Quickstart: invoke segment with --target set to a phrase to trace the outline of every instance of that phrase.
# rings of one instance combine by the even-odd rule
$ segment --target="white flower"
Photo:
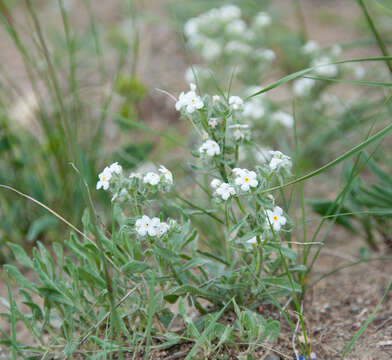
[[[220,55],[222,50],[221,46],[217,41],[209,39],[205,39],[205,40],[202,47],[201,54],[206,60],[210,61],[215,59]]]
[[[261,27],[259,28],[265,27],[271,24],[271,18],[269,14],[265,12],[260,12],[255,16],[254,21],[254,25],[257,27]]]
[[[242,99],[238,96],[230,96],[229,100],[229,104],[233,111],[234,110],[241,110],[243,106],[244,103]]]
[[[240,19],[237,19],[227,24],[225,28],[226,32],[230,35],[240,35],[244,33],[246,29],[246,25],[244,21]]]
[[[143,182],[149,184],[153,186],[158,184],[160,180],[160,176],[157,174],[153,172],[147,172],[143,178]]]
[[[253,54],[259,59],[267,61],[271,61],[275,59],[276,57],[276,55],[274,51],[270,49],[259,49]]]
[[[218,179],[217,180],[216,178],[212,180],[210,184],[212,188],[216,189],[217,188],[223,183]]]
[[[168,224],[164,222],[160,222],[158,226],[156,228],[156,236],[159,237],[163,236],[169,229],[169,225]]]
[[[281,168],[283,168],[289,171],[291,169],[292,163],[290,157],[284,154],[279,151],[269,151],[269,153],[272,157],[270,161],[269,166],[273,171],[278,170]]]
[[[301,49],[304,54],[308,54],[309,55],[314,53],[318,51],[320,48],[319,44],[315,41],[313,40],[309,40]]]
[[[160,237],[165,234],[168,230],[169,229],[169,225],[165,222],[161,222],[159,218],[155,217],[151,219],[148,216],[144,215],[142,217],[136,220],[135,226],[136,230],[139,235],[144,236],[147,234],[152,237],[155,236]]]
[[[273,113],[271,117],[274,122],[277,122],[286,127],[292,127],[294,121],[292,115],[291,115],[286,112],[282,111],[278,111],[278,112]]]
[[[247,243],[252,244],[257,244],[257,239],[255,235],[254,237],[253,237],[248,240],[247,239]]]
[[[300,97],[307,96],[308,96],[315,83],[315,80],[307,78],[302,78],[294,81],[293,88],[295,94]]]
[[[184,28],[184,32],[186,36],[191,37],[198,33],[198,26],[199,26],[197,18],[190,18],[185,24]]]
[[[260,101],[255,98],[252,98],[252,99],[244,104],[244,109],[243,114],[245,117],[249,117],[256,120],[261,118],[264,116],[265,112],[264,106],[262,105]]]
[[[235,175],[236,175],[235,184],[240,187],[242,191],[249,191],[251,186],[252,187],[256,187],[258,184],[258,180],[256,179],[257,175],[254,171],[250,171],[246,169],[240,169],[236,168],[232,170]]]
[[[316,67],[314,71],[315,71],[315,73],[322,76],[333,77],[337,75],[338,74],[338,70],[337,66],[333,64],[328,64],[331,63],[331,59],[327,57],[322,57],[317,59],[316,59],[311,63],[312,67]]]
[[[220,196],[223,200],[227,200],[231,195],[235,195],[236,192],[235,191],[234,187],[227,183],[221,183],[217,189],[216,190],[216,194]]]
[[[217,103],[220,102],[221,99],[219,95],[213,95],[212,99],[213,103]]]
[[[258,244],[257,239],[257,237],[255,236],[246,241],[248,243],[254,245],[252,244],[256,245]],[[263,242],[264,241],[261,237],[260,235],[260,242]]]
[[[241,9],[238,7],[234,5],[224,5],[226,6],[222,6],[219,10],[219,18],[226,22],[232,21],[241,17]]]
[[[231,125],[228,127],[235,130],[233,134],[235,140],[237,141],[242,140],[246,137],[248,128],[249,128],[249,125],[243,124],[233,124],[235,125]]]
[[[211,157],[220,154],[220,150],[219,146],[215,141],[211,140],[206,140],[199,149],[199,152],[202,154],[206,153],[207,155]]]
[[[232,40],[227,43],[225,47],[225,52],[229,54],[235,54],[246,55],[252,52],[252,47],[247,44],[237,40]]]
[[[112,163],[109,168],[112,174],[114,173],[117,174],[121,174],[122,170],[121,164],[120,166],[118,163],[119,162],[114,162],[116,163]]]
[[[218,122],[218,118],[210,118],[208,121],[208,125],[212,128],[214,129],[217,126]]]
[[[110,180],[112,176],[112,173],[109,167],[105,167],[105,169],[98,175],[99,179],[99,180],[96,185],[96,188],[97,190],[102,188],[105,190],[107,190],[108,189],[110,184]]]
[[[202,130],[201,135],[202,140],[204,141],[208,139],[209,138],[209,134],[204,130]]]
[[[157,224],[158,226],[160,222],[159,218],[153,217],[155,218],[151,219],[148,216],[144,215],[141,218],[137,219],[135,224],[136,230],[139,235],[144,236],[147,234],[150,236],[155,236],[156,234],[156,230]]]
[[[286,219],[283,215],[283,211],[280,207],[276,206],[273,210],[274,211],[268,210],[266,211],[269,223],[275,231],[280,231],[281,227],[285,225],[286,223]]]
[[[340,45],[336,44],[334,44],[331,48],[330,52],[331,56],[335,57],[336,58],[340,56],[342,52],[342,49]]]
[[[173,182],[173,177],[172,172],[165,167],[166,166],[160,165],[160,168],[157,170],[162,173],[166,181],[170,183],[171,185]]]
[[[142,174],[137,172],[132,172],[131,174],[130,172],[129,178],[133,179],[132,178],[142,179]]]
[[[195,92],[196,88],[194,84],[190,84],[191,91],[190,89],[190,91],[186,93],[182,92],[179,97],[178,101],[177,101],[175,106],[177,111],[181,111],[184,107],[186,110],[186,112],[190,114],[194,112],[195,110],[203,108],[204,104],[200,97]]]

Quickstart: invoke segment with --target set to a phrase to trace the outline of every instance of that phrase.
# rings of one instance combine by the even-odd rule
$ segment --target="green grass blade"
[[[304,77],[316,80],[321,80],[340,83],[345,83],[357,85],[361,85],[379,87],[392,87],[392,83],[381,82],[363,81],[359,81],[347,79],[326,78],[317,76],[310,75]]]
[[[373,34],[382,53],[385,57],[389,57],[389,54],[387,48],[384,43],[366,7],[363,1],[364,0],[357,0],[366,19]],[[385,62],[391,74],[392,74],[392,65],[390,61],[389,60],[385,60]]]
[[[267,189],[260,193],[265,193],[274,191],[297,183],[306,180],[315,176],[335,166],[350,157],[359,152],[371,144],[383,138],[389,134],[392,130],[392,123],[383,129],[378,132],[374,135],[370,137],[365,141],[354,147],[337,158],[316,170],[311,172],[308,174],[294,180],[285,184]]]
[[[330,65],[336,65],[348,63],[364,62],[381,61],[385,61],[392,60],[392,56],[385,56],[381,57],[363,58],[344,60],[328,64],[324,64],[319,66],[307,68],[291,74],[282,78],[259,91],[249,96],[244,100],[248,100],[253,97],[259,95],[275,88],[283,84],[309,73],[315,69],[319,67]]]

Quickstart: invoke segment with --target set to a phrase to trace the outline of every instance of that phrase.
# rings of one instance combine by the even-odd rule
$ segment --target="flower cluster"
[[[110,183],[111,180],[114,175],[120,175],[122,172],[122,168],[118,163],[117,161],[109,166],[104,168],[104,169],[98,176],[99,180],[96,185],[96,190],[101,189],[108,190]]]
[[[176,106],[176,110],[180,111],[184,109],[185,109],[186,113],[191,114],[196,110],[202,109],[204,106],[204,104],[202,100],[196,93],[196,85],[192,83],[190,85],[190,91],[186,92],[187,93],[182,92],[179,96],[179,98],[175,106]]]
[[[146,215],[141,216],[143,217],[137,219],[135,225],[135,229],[137,233],[141,236],[145,236],[147,235],[151,237],[157,237],[159,238],[166,234],[171,227],[165,222],[161,222],[159,218],[155,217],[151,219],[151,218]]]
[[[241,75],[246,76],[250,69],[254,70],[257,76],[261,75],[267,64],[275,59],[275,54],[272,50],[262,46],[266,41],[266,30],[273,20],[267,12],[258,12],[248,24],[242,18],[240,8],[234,5],[225,5],[219,8],[215,8],[208,11],[188,20],[184,27],[184,32],[187,38],[189,47],[198,51],[204,60],[208,62],[215,61],[229,68],[235,64],[242,64],[238,70]],[[198,65],[195,72],[202,77],[209,76],[202,66]],[[194,72],[191,68],[186,74],[187,81],[194,82]]]
[[[232,196],[236,194],[236,192],[233,186],[232,186],[228,183],[222,182],[218,179],[213,179],[210,184],[213,189],[215,189],[215,194],[224,200],[227,200]]]
[[[279,171],[277,170],[283,169],[289,172],[290,172],[292,165],[291,158],[279,151],[269,151],[271,158],[269,163],[269,167],[274,171]]]

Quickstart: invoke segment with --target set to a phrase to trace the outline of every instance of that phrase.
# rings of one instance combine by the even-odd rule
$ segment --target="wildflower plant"
[[[37,279],[29,281],[13,265],[6,265],[9,276],[20,283],[19,295],[31,310],[31,314],[24,314],[17,305],[12,293],[5,303],[14,316],[12,321],[20,320],[29,328],[40,347],[29,346],[13,336],[3,338],[20,354],[26,357],[46,353],[55,356],[62,353],[68,356],[75,354],[82,345],[91,350],[97,345],[117,351],[127,351],[135,354],[143,350],[146,355],[151,351],[152,334],[166,347],[190,338],[196,342],[204,331],[202,347],[206,355],[220,351],[223,345],[236,337],[252,344],[244,353],[252,353],[256,341],[273,341],[279,335],[279,321],[265,318],[251,310],[265,302],[274,303],[278,300],[302,291],[291,275],[304,269],[297,265],[297,254],[287,243],[292,222],[284,208],[268,191],[274,184],[278,184],[290,175],[291,159],[278,151],[269,154],[269,159],[259,164],[239,159],[240,147],[254,147],[251,132],[239,139],[235,132],[238,126],[243,125],[243,101],[239,97],[223,95],[215,96],[198,94],[196,87],[192,85],[190,91],[181,94],[176,105],[182,117],[191,120],[200,142],[191,152],[195,159],[191,166],[195,181],[185,186],[176,184],[176,175],[163,165],[147,171],[126,172],[117,162],[106,167],[99,173],[96,186],[97,191],[105,191],[111,195],[113,222],[111,233],[103,231],[91,211],[85,213],[83,220],[84,230],[73,232],[65,245],[72,258],[65,254],[62,246],[55,243],[52,256],[41,244],[34,252],[32,261],[20,246],[9,244],[17,259],[36,274]],[[217,320],[230,307],[237,316],[236,323],[222,324]],[[184,323],[183,332],[173,331],[176,318]],[[188,315],[193,308],[203,315],[196,320]],[[185,195],[191,192],[199,193],[197,202]],[[109,319],[116,330],[105,327],[105,319]],[[44,307],[35,301],[36,296],[44,299]],[[46,330],[53,335],[49,341],[43,336]],[[212,246],[217,236],[220,242],[219,247]],[[171,303],[178,303],[179,313],[174,310]],[[202,205],[201,190],[207,195]],[[122,347],[126,338],[128,351]],[[211,126],[211,119],[216,119],[215,126]]]

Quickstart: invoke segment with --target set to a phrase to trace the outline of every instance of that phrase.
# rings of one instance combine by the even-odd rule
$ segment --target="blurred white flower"
[[[112,177],[112,173],[109,167],[105,167],[103,171],[98,175],[99,179],[99,180],[96,185],[96,189],[98,190],[102,188],[105,190],[107,190],[108,189],[110,184],[110,180]]]
[[[271,18],[269,14],[265,12],[259,12],[255,17],[253,21],[254,25],[255,26],[259,28],[265,27],[271,24]]]
[[[342,49],[340,45],[336,44],[335,44],[331,47],[330,52],[331,56],[336,58],[340,56],[342,52]]]
[[[330,58],[325,56],[321,57],[314,60],[313,61],[311,65],[312,67],[316,67],[314,70],[316,74],[323,76],[332,77],[336,76],[338,73],[338,67],[333,64],[329,64],[332,62]]]
[[[194,83],[198,80],[208,78],[209,74],[209,70],[199,65],[193,65],[192,67],[188,67],[186,71],[185,72],[185,79],[188,84]]]
[[[159,169],[157,170],[161,173],[162,173],[166,181],[170,183],[171,185],[173,182],[173,177],[172,172],[165,167],[166,166],[160,165]]]
[[[132,178],[142,179],[142,174],[137,172],[132,172],[131,174],[130,172],[129,178],[133,179]]]
[[[272,157],[270,161],[269,166],[273,171],[278,170],[282,168],[287,169],[285,170],[290,171],[292,165],[291,158],[279,151],[269,151],[269,153]]]
[[[211,157],[220,154],[220,150],[219,146],[215,141],[211,140],[206,140],[201,146],[198,151],[202,154],[206,154]]]
[[[121,164],[120,166],[118,163],[119,162],[114,162],[116,163],[112,163],[109,168],[111,173],[113,174],[113,173],[117,174],[121,174],[122,170]]]
[[[293,85],[293,89],[295,94],[300,97],[304,97],[309,95],[315,83],[315,80],[307,78],[302,78],[294,81]]]
[[[205,39],[205,40],[202,47],[201,54],[203,58],[209,61],[216,59],[221,53],[222,49],[220,44],[216,41],[211,39]]]
[[[220,196],[223,200],[227,200],[228,198],[236,193],[234,187],[227,183],[221,183],[217,188],[216,190],[216,194]]]
[[[241,17],[241,10],[238,6],[232,5],[224,5],[226,6],[222,6],[219,10],[219,16],[223,21],[228,22],[232,21]]]
[[[245,33],[246,29],[246,24],[243,20],[239,19],[237,19],[233,21],[228,23],[225,28],[226,32],[231,36],[235,36],[242,35]]]
[[[210,119],[209,117],[208,124],[209,126],[214,129],[218,124],[218,118],[211,117]]]
[[[236,176],[235,180],[235,184],[240,187],[242,191],[249,191],[251,186],[252,187],[257,187],[258,183],[258,180],[256,179],[257,175],[254,171],[250,171],[246,169],[242,169],[236,168],[232,170],[234,171],[233,172]]]
[[[230,96],[229,101],[229,106],[230,106],[232,110],[241,110],[243,107],[244,103],[242,99],[238,96]]]
[[[147,172],[143,178],[143,182],[150,185],[154,186],[158,184],[160,180],[160,176],[157,174],[153,172]]]
[[[227,43],[225,47],[225,52],[231,55],[236,54],[242,55],[246,55],[252,53],[252,47],[245,43],[237,40],[232,40]]]
[[[276,55],[274,51],[270,49],[257,49],[254,53],[257,58],[262,60],[269,61],[273,61],[276,57]]]
[[[313,40],[309,40],[305,45],[303,45],[302,49],[301,49],[304,54],[310,55],[318,51],[319,51],[320,47],[318,43],[317,42]]]
[[[164,222],[160,222],[156,227],[156,236],[159,237],[163,236],[169,229],[170,228],[168,224]]]
[[[216,103],[220,101],[221,99],[219,95],[213,95],[212,99],[213,103]]]
[[[261,118],[265,115],[265,110],[263,105],[259,99],[253,98],[252,99],[244,104],[244,108],[243,115],[245,117],[249,117],[256,120]]]
[[[277,122],[286,127],[292,127],[294,121],[292,115],[291,115],[288,113],[283,111],[279,111],[272,114],[271,119],[275,122]]]
[[[215,178],[215,179],[212,180],[210,184],[211,187],[215,189],[219,187],[222,183],[222,181],[219,181],[221,180]]]
[[[203,108],[204,104],[200,97],[196,94],[195,89],[196,91],[196,87],[194,84],[190,84],[191,91],[190,89],[190,91],[186,93],[182,92],[179,97],[179,98],[175,105],[176,109],[176,110],[181,111],[184,107],[186,110],[186,112],[190,114],[194,112],[195,110]]]
[[[243,140],[247,135],[247,130],[249,129],[249,125],[243,124],[235,124],[229,126],[230,129],[234,129],[233,135],[236,141]]]
[[[270,210],[266,211],[269,222],[268,226],[270,223],[275,232],[276,231],[280,231],[281,227],[285,225],[287,220],[286,219],[283,215],[283,211],[280,207],[276,206],[272,211]]]
[[[185,23],[184,28],[184,32],[187,37],[191,37],[198,33],[198,19],[196,18],[191,18]]]
[[[252,244],[257,244],[257,237],[255,236],[246,241],[247,243]]]

